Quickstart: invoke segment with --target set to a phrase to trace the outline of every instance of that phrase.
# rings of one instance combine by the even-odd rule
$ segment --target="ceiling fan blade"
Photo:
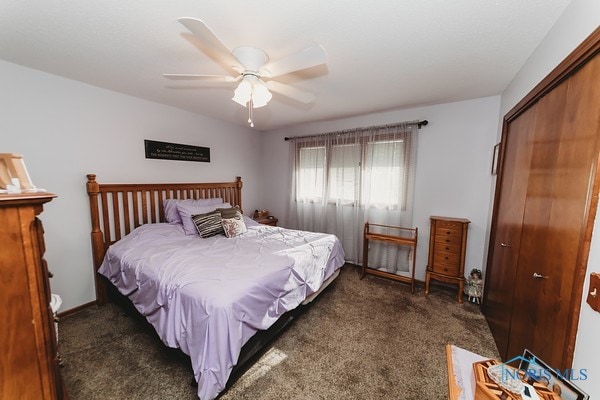
[[[315,44],[298,52],[270,63],[261,68],[260,71],[261,75],[267,77],[275,77],[323,64],[327,63],[327,54],[324,48],[319,44]]]
[[[240,62],[232,55],[231,51],[206,25],[202,20],[188,17],[182,17],[177,20],[202,41],[205,52],[212,58],[219,62],[221,62],[237,70],[240,68]]]
[[[271,91],[285,96],[300,102],[305,103],[309,103],[315,100],[316,96],[312,93],[298,89],[289,85],[288,85],[273,81],[269,81],[265,84]]]
[[[234,82],[242,78],[242,76],[235,77],[223,75],[209,75],[187,74],[163,74],[164,77],[169,79],[176,80],[199,80],[221,82]]]

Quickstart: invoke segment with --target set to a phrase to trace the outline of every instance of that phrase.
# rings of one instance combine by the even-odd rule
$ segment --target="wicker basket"
[[[259,219],[266,218],[269,214],[269,212],[265,210],[255,210],[254,215],[254,219]]]

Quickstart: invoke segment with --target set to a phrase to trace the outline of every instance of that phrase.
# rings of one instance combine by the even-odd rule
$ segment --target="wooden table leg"
[[[427,296],[429,292],[430,274],[428,270],[426,273],[426,279],[425,284],[426,282],[425,289],[425,295]]]
[[[365,238],[363,241],[363,259],[360,279],[362,280],[364,277],[366,273],[366,269],[368,264],[368,239]]]

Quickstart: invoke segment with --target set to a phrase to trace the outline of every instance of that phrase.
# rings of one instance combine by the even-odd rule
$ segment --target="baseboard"
[[[96,300],[89,302],[73,308],[58,313],[58,317],[61,318],[74,314],[75,314],[83,310],[92,306],[96,305]]]

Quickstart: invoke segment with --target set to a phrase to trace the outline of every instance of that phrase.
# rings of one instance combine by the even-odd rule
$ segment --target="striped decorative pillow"
[[[224,232],[221,220],[222,220],[221,215],[219,211],[213,211],[208,213],[192,215],[192,220],[199,234],[202,238],[206,238],[211,237],[217,235],[224,235]]]

